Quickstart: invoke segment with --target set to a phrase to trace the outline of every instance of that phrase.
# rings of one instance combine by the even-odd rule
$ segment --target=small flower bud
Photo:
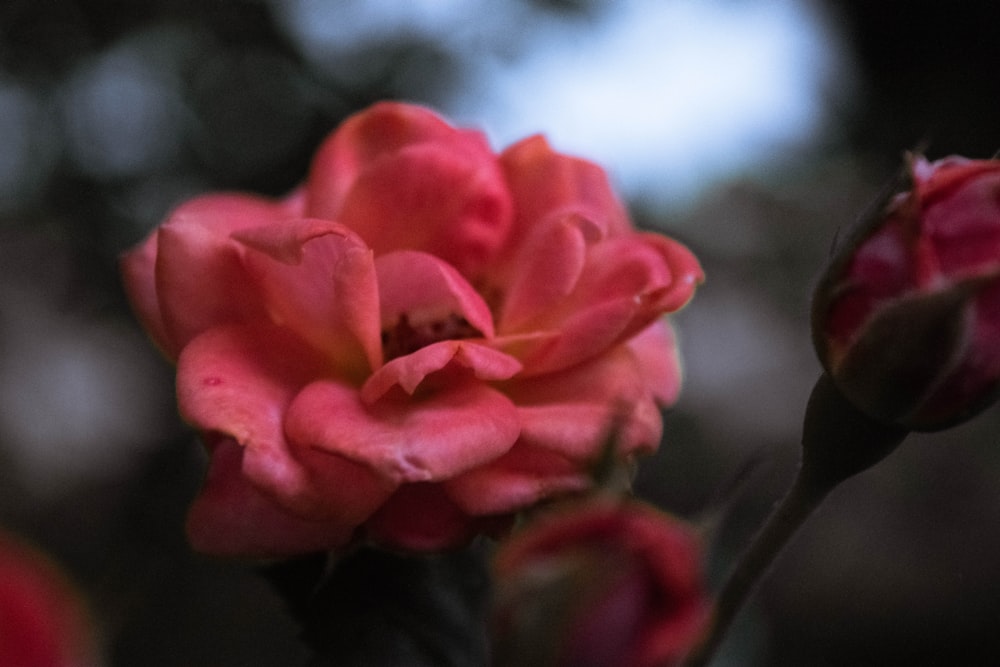
[[[910,189],[891,198],[885,207],[863,222],[836,252],[815,293],[813,309],[813,338],[821,363],[844,396],[860,410],[882,422],[922,432],[943,429],[969,419],[994,401],[1000,381],[1000,161],[950,158],[931,163],[914,156],[909,164]]]
[[[493,564],[497,590],[495,625],[496,666],[651,667],[677,664],[700,637],[706,626],[710,609],[701,574],[701,545],[690,529],[674,519],[640,503],[594,500],[560,509],[535,521],[501,547]]]

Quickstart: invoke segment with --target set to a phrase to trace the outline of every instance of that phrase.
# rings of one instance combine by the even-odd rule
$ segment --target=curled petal
[[[627,323],[633,319],[638,309],[638,304],[624,300],[598,304],[573,314],[565,321],[530,336],[499,336],[491,342],[495,347],[518,357],[524,365],[523,376],[535,376],[561,371],[583,362],[606,350],[623,338]]]
[[[460,384],[416,400],[396,401],[384,400],[370,406],[364,404],[355,388],[333,381],[324,380],[315,382],[304,389],[289,408],[286,425],[289,438],[299,446],[343,457],[367,467],[381,477],[394,483],[438,481],[497,458],[512,446],[518,435],[517,412],[509,399],[497,391],[480,384]]]
[[[401,315],[406,315],[411,326],[443,319],[457,314],[487,338],[494,336],[494,326],[489,307],[483,299],[461,274],[451,266],[437,257],[419,251],[396,251],[375,258],[375,268],[378,280],[382,328],[387,328],[396,323]]]
[[[182,416],[202,431],[225,434],[245,448],[242,461],[243,474],[253,485],[291,511],[309,518],[337,518],[346,522],[360,522],[391,493],[392,487],[362,467],[338,457],[328,456],[312,459],[296,456],[286,438],[283,421],[286,411],[301,387],[314,378],[330,371],[329,363],[318,353],[286,329],[279,327],[234,327],[212,329],[193,340],[183,351],[178,363],[178,401]]]
[[[303,245],[315,239],[330,235],[359,243],[358,239],[352,239],[353,234],[349,229],[333,221],[309,218],[297,218],[268,223],[254,227],[234,231],[230,236],[243,245],[259,251],[284,264],[293,265],[301,264],[304,258]]]
[[[505,331],[516,331],[524,328],[533,320],[544,316],[566,299],[574,290],[586,264],[588,243],[598,240],[591,222],[577,215],[568,215],[552,219],[532,231],[510,265],[500,321]]]
[[[371,376],[362,387],[361,396],[365,403],[371,404],[381,398],[394,386],[398,386],[408,394],[413,394],[417,388],[429,375],[448,369],[452,371],[448,379],[454,382],[456,374],[470,375],[482,381],[508,380],[522,369],[521,363],[512,356],[477,343],[461,340],[445,340],[422,348],[408,355],[390,360]]]
[[[657,297],[657,307],[668,313],[681,309],[691,299],[697,286],[704,281],[704,273],[700,263],[687,247],[672,239],[655,234],[642,234],[638,236],[656,249],[660,254],[669,269],[671,276],[670,283],[662,288]]]
[[[624,206],[614,193],[603,170],[597,165],[588,161],[554,152],[543,136],[537,135],[523,140],[507,148],[500,156],[500,161],[515,203],[516,218],[511,236],[511,244],[520,244],[538,223],[552,216],[562,217],[568,214],[576,214],[594,222],[601,230],[603,235],[615,236],[632,231]]]
[[[639,306],[635,320],[628,323],[626,335],[631,336],[647,326],[661,314],[674,311],[686,304],[703,278],[700,266],[695,258],[683,245],[654,234],[637,234],[627,238],[611,239],[591,247],[586,268],[573,296],[574,306],[581,310],[593,303],[628,300],[637,301]]]
[[[381,348],[377,281],[372,253],[357,236],[339,224],[313,219],[299,219],[242,231],[234,236],[246,249],[244,261],[262,292],[272,318],[301,334],[308,342],[338,362],[342,372],[359,375],[381,364]]]
[[[329,549],[343,545],[349,541],[356,526],[352,523],[335,520],[313,521],[288,512],[252,485],[242,472],[244,449],[232,439],[224,438],[212,447],[210,467],[202,490],[190,508],[187,520],[187,533],[193,548],[201,552],[224,556],[241,556],[276,557]]]

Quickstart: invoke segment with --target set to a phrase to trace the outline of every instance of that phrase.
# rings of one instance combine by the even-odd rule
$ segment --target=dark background
[[[466,86],[459,55],[414,31],[358,47],[317,69],[275,18],[275,3],[210,0],[7,0],[0,5],[0,109],[21,119],[0,137],[0,152],[21,151],[22,161],[0,163],[0,523],[40,544],[66,566],[89,600],[109,665],[200,666],[303,664],[306,659],[280,603],[247,563],[221,562],[191,554],[184,541],[182,519],[203,471],[202,451],[173,411],[172,369],[155,355],[132,320],[119,283],[116,259],[181,199],[205,190],[236,189],[279,195],[302,179],[315,146],[345,115],[378,99],[401,98],[437,105]],[[795,466],[798,419],[817,369],[807,338],[809,291],[837,228],[857,216],[893,174],[905,149],[926,145],[928,156],[991,157],[1000,147],[1000,40],[995,36],[1000,10],[993,0],[951,2],[851,0],[827,7],[858,86],[852,96],[830,100],[830,119],[809,148],[784,161],[713,183],[690,205],[667,210],[634,201],[635,221],[679,236],[702,258],[710,280],[678,319],[688,383],[681,401],[667,416],[664,447],[639,473],[638,493],[691,520],[714,519],[719,532],[710,569],[716,578],[788,482]],[[808,524],[744,614],[717,665],[982,665],[1000,653],[1000,422],[995,408],[960,429],[914,438],[879,467],[843,485]],[[617,3],[599,0],[523,1],[525,9],[556,22],[607,21]],[[719,493],[748,464],[751,474],[720,512]],[[128,60],[111,57],[124,46],[146,56],[143,77]],[[148,86],[146,97],[123,97],[122,81]],[[97,86],[86,63],[100,63],[104,77]]]

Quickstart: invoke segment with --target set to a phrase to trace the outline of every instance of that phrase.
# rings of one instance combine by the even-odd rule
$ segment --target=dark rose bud
[[[664,667],[678,663],[705,631],[710,607],[701,576],[701,544],[688,526],[644,504],[598,499],[557,510],[531,524],[500,548],[494,563],[496,585],[495,664],[499,667],[603,667]]]
[[[911,190],[895,195],[885,208],[864,222],[838,250],[817,289],[813,309],[813,339],[822,364],[844,396],[859,409],[878,420],[920,432],[948,428],[971,417],[995,401],[1000,377],[1000,161],[950,158],[931,163],[918,156],[910,162]]]

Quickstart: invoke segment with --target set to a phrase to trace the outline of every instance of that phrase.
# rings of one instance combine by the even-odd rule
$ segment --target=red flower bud
[[[1000,161],[949,158],[932,163],[915,156],[909,166],[912,188],[891,198],[885,208],[861,223],[853,236],[838,250],[816,290],[813,312],[813,336],[819,359],[839,389],[856,407],[877,420],[920,431],[940,430],[968,419],[995,401],[1000,379]]]
[[[0,665],[15,667],[88,667],[98,664],[97,655],[92,629],[81,598],[60,569],[40,552],[0,532]]]
[[[622,503],[602,500],[589,502],[546,515],[501,546],[494,563],[497,592],[495,639],[497,666],[583,666],[650,667],[676,664],[690,650],[706,627],[710,608],[701,575],[701,544],[688,527],[652,508],[638,503]]]

